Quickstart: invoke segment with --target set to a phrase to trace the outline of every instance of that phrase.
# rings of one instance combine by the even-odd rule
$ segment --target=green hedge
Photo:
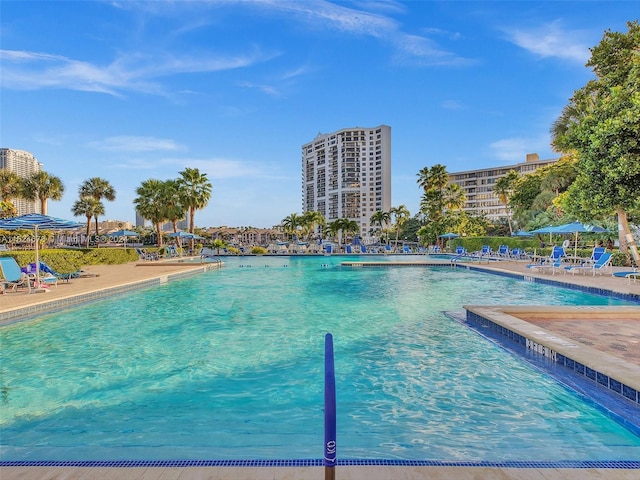
[[[107,264],[112,265],[123,264],[138,260],[138,255],[135,249],[126,248],[96,248],[92,249],[43,249],[39,251],[39,256],[40,260],[48,265],[53,269],[61,273],[71,273],[80,270],[82,266]],[[10,256],[16,259],[18,264],[23,267],[35,261],[35,252],[32,250],[11,251],[3,254],[3,256]]]

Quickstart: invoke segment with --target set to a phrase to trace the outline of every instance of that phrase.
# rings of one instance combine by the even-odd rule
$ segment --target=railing
[[[325,337],[325,380],[324,403],[324,456],[325,480],[335,480],[336,453],[337,451],[336,434],[336,405],[335,382],[334,356],[333,347],[333,339],[331,334],[327,333]]]

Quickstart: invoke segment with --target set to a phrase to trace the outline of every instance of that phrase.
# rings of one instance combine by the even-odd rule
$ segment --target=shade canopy
[[[35,249],[36,281],[36,289],[40,288],[39,250],[38,243],[38,229],[52,230],[75,229],[86,225],[81,223],[41,214],[37,213],[29,213],[21,216],[0,220],[0,229],[9,230],[30,229],[34,230]]]
[[[0,229],[10,230],[27,229],[31,229],[35,230],[40,229],[50,230],[73,229],[86,225],[78,222],[57,218],[37,213],[32,213],[19,216],[0,220]]]
[[[108,236],[113,237],[135,237],[139,236],[139,233],[129,230],[118,230],[118,231],[108,234]]]
[[[439,235],[439,238],[451,239],[460,237],[458,236],[460,235],[453,233],[449,232],[441,235]]]
[[[205,238],[198,235],[187,232],[182,231],[178,231],[167,235],[167,236],[172,238],[187,239],[202,239]]]
[[[557,231],[553,233],[598,233],[607,232],[608,230],[604,228],[598,226],[580,223],[582,222],[574,222],[562,225],[556,227]]]
[[[534,235],[530,232],[527,232],[523,230],[518,230],[520,231],[514,232],[513,231],[512,236],[523,237],[530,237]]]

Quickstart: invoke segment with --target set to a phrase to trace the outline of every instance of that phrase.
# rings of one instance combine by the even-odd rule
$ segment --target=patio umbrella
[[[178,243],[179,241],[181,248],[182,246],[182,239],[192,240],[197,239],[201,239],[205,238],[196,234],[194,234],[187,232],[181,231],[177,231],[167,235],[169,236],[167,237],[176,238]]]
[[[139,235],[137,232],[129,230],[119,230],[117,231],[109,234],[110,237],[124,237],[124,248],[126,248],[126,245],[127,237],[138,237]]]
[[[441,235],[440,234],[439,238],[451,239],[460,237],[459,236],[459,235],[454,233],[449,232]]]
[[[38,241],[38,229],[50,230],[73,229],[81,227],[85,225],[74,221],[66,220],[37,213],[31,213],[16,217],[0,220],[0,229],[10,230],[29,229],[34,229],[35,249],[36,281],[36,289],[40,288],[39,250]]]
[[[530,237],[534,235],[530,232],[527,232],[523,230],[520,230],[517,232],[512,233],[512,236],[525,237]]]
[[[597,233],[608,232],[608,230],[599,226],[584,224],[578,221],[562,225],[556,227],[556,233],[575,234],[574,251],[574,256],[577,258],[578,233]]]

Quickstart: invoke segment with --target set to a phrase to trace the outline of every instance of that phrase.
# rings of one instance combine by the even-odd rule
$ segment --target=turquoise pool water
[[[0,328],[0,460],[274,459],[321,458],[323,441],[323,371],[324,333],[331,332],[334,338],[338,418],[338,458],[465,460],[626,460],[640,458],[640,439],[580,397],[442,313],[469,304],[624,304],[617,300],[475,272],[445,268],[340,268],[341,257],[225,257],[226,266],[220,270]]]

